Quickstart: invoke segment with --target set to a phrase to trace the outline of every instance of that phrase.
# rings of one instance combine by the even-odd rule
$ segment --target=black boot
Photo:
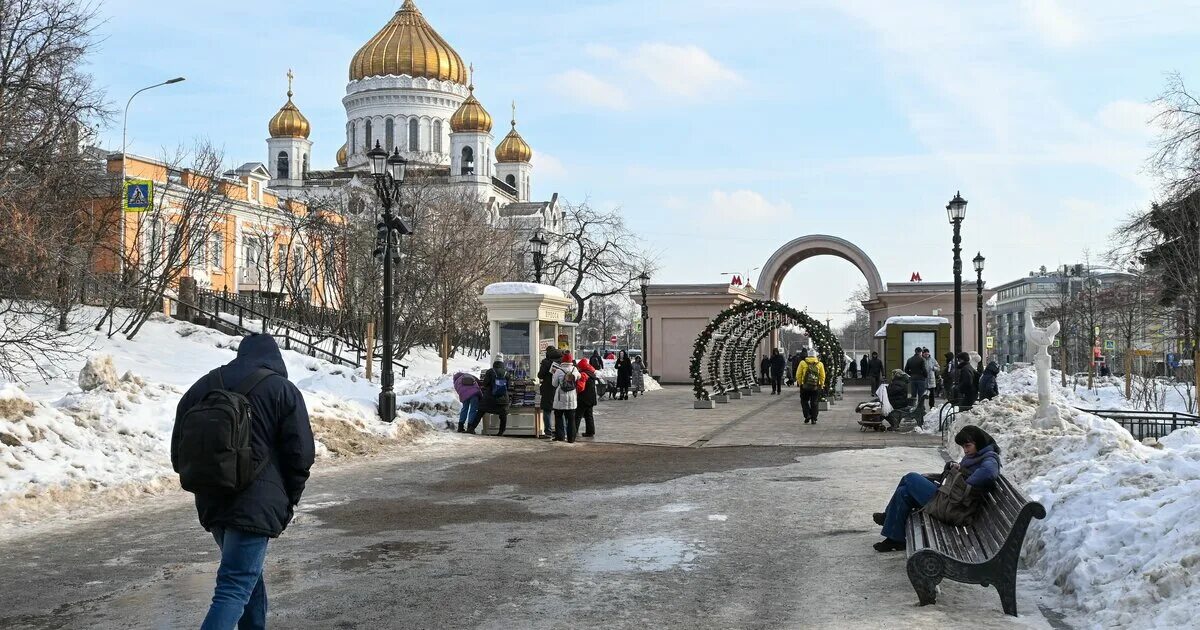
[[[884,513],[877,512],[872,515],[874,523],[880,526],[883,526],[885,522],[886,514]]]
[[[874,549],[879,552],[891,552],[904,550],[906,546],[905,541],[897,541],[886,537],[883,541],[878,542],[873,545]]]

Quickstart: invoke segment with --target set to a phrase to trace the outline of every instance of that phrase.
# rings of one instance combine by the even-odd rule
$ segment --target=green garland
[[[706,361],[709,381],[719,394],[727,391],[727,385],[737,388],[742,382],[751,383],[756,372],[754,358],[756,349],[763,339],[773,331],[784,326],[795,325],[805,329],[817,350],[818,356],[826,368],[827,375],[825,393],[830,392],[841,378],[845,363],[844,354],[839,341],[829,327],[804,312],[775,301],[757,300],[737,304],[717,315],[698,335],[694,344],[689,373],[693,381],[694,396],[699,400],[708,400],[710,395],[703,374]]]

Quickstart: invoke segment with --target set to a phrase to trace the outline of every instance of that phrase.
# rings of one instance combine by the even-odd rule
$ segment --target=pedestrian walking
[[[872,351],[870,359],[867,364],[867,368],[864,372],[865,376],[872,379],[872,392],[878,391],[882,381],[883,367],[882,361],[879,359],[878,352]]]
[[[863,354],[860,362],[859,367],[860,373],[864,379],[869,377],[868,373],[868,369],[869,359],[867,354]],[[878,387],[878,383],[876,383],[876,388]]]
[[[627,400],[629,389],[631,385],[633,368],[629,356],[625,350],[621,350],[616,361],[617,385],[620,395],[620,400]]]
[[[784,357],[782,348],[775,348],[773,352],[771,360],[770,373],[772,388],[772,394],[776,395],[781,394],[782,390],[784,372],[787,366],[787,359]]]
[[[979,400],[989,400],[998,395],[998,388],[997,377],[999,373],[999,367],[995,360],[991,359],[988,364],[979,380],[979,389],[978,396]]]
[[[511,377],[503,361],[503,355],[498,355],[490,369],[485,372],[481,381],[480,388],[483,394],[482,403],[474,418],[468,428],[467,432],[474,434],[476,428],[486,413],[491,413],[497,416],[499,424],[497,436],[503,436],[506,429],[508,410],[510,403],[508,384]]]
[[[636,399],[639,393],[644,393],[645,389],[645,366],[640,355],[633,358],[631,366],[631,392]]]
[[[789,358],[786,376],[786,384],[790,387],[796,385],[795,375],[801,363],[807,355],[807,349],[794,352]]]
[[[589,360],[592,366],[595,370],[599,370],[603,369],[603,360],[598,350],[594,350]]]
[[[801,404],[805,424],[817,424],[820,398],[825,385],[826,374],[824,366],[817,356],[811,356],[805,358],[798,366],[795,378],[801,389]]]
[[[905,364],[904,370],[910,379],[911,394],[917,403],[917,414],[923,414],[924,410],[924,396],[928,375],[926,364],[922,354],[924,349],[918,346],[912,355]]]
[[[955,367],[954,352],[946,352],[944,355],[944,360],[941,366],[942,397],[946,400],[950,402],[956,401],[954,375]]]
[[[849,378],[856,379],[858,378],[859,372],[858,364],[851,355],[849,362],[848,360],[847,365],[847,369]]]
[[[954,377],[956,385],[956,406],[961,410],[970,410],[978,397],[977,376],[971,365],[971,356],[965,352],[959,352],[956,356],[956,367]]]
[[[552,344],[545,347],[545,356],[540,364],[538,373],[540,402],[540,407],[543,426],[540,438],[549,439],[553,434],[553,405],[555,394],[555,388],[552,382],[551,368],[562,358],[562,352]]]
[[[271,335],[251,335],[241,340],[235,360],[208,373],[185,392],[178,405],[171,440],[170,459],[184,489],[193,493],[200,524],[212,535],[221,553],[212,602],[201,626],[202,630],[230,630],[234,628],[266,628],[268,601],[263,572],[269,540],[280,536],[292,518],[303,493],[315,455],[314,440],[303,396],[287,377],[287,371],[278,346]]]
[[[935,397],[939,385],[938,380],[940,371],[940,367],[938,363],[931,353],[928,347],[921,354],[926,363],[927,379],[927,389],[929,401],[929,409],[933,409],[935,405]],[[923,426],[923,417],[918,424]]]
[[[478,380],[474,375],[464,372],[458,372],[452,377],[452,382],[461,404],[457,429],[457,433],[466,433],[466,423],[475,416],[480,406],[482,395]]]
[[[575,366],[570,352],[564,352],[560,361],[552,367],[552,382],[555,388],[553,405],[555,422],[554,431],[554,441],[561,441],[565,440],[571,443],[575,442],[578,427],[576,413],[578,405],[577,382],[581,374]]]
[[[588,360],[582,359],[577,363],[580,374],[576,387],[577,395],[576,426],[582,424],[584,428],[581,436],[587,438],[594,437],[595,432],[594,408],[597,404],[599,399],[598,390],[598,380],[595,369]]]
[[[760,363],[760,385],[765,385],[771,382],[770,374],[771,362],[770,356],[766,354],[763,354]]]

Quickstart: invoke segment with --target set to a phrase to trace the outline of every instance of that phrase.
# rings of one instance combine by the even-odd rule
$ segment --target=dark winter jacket
[[[616,364],[617,380],[617,388],[627,389],[631,387],[632,377],[632,361],[627,357],[618,359]]]
[[[904,370],[912,380],[918,380],[923,381],[927,380],[927,367],[924,358],[918,354],[910,357],[906,362]]]
[[[955,391],[955,403],[960,407],[971,407],[978,398],[978,391],[976,381],[976,371],[968,364],[964,364],[956,368],[954,373]]]
[[[769,374],[771,366],[771,359],[767,356],[764,355],[760,363],[760,372],[764,375]]]
[[[590,358],[589,363],[595,370],[603,369],[603,360],[598,352],[594,352]]]
[[[865,378],[869,377],[868,371],[869,367],[869,361],[868,357],[864,355],[861,359],[860,366],[860,374]]]
[[[777,353],[772,356],[770,360],[770,370],[773,378],[777,378],[782,377],[787,366],[787,361],[783,355]]]
[[[539,391],[542,400],[547,403],[553,399],[554,393],[554,387],[551,381],[551,369],[561,358],[561,351],[551,347],[541,362],[537,376],[539,380]]]
[[[905,409],[911,406],[911,402],[908,396],[910,388],[910,381],[907,375],[899,370],[893,370],[893,375],[887,386],[887,392],[889,403],[893,408],[900,409]]]
[[[864,378],[878,378],[882,379],[883,367],[882,361],[877,357],[869,360],[864,373]]]
[[[510,403],[510,398],[507,383],[503,391],[497,395],[494,391],[497,379],[511,380],[511,376],[502,361],[495,361],[490,369],[486,371],[480,383],[480,388],[483,394],[483,408],[487,410],[496,410],[508,407]]]
[[[294,507],[299,503],[314,460],[314,440],[304,399],[299,391],[287,378],[287,372],[279,349],[272,336],[255,334],[241,340],[236,359],[218,369],[227,389],[232,389],[261,367],[277,374],[261,381],[248,397],[253,413],[251,439],[256,467],[263,457],[270,459],[259,476],[243,491],[235,495],[195,494],[195,502],[200,522],[207,531],[215,526],[228,527],[275,538],[283,532],[293,515]],[[184,414],[218,386],[215,379],[205,375],[184,394],[178,405],[175,423],[177,429]],[[177,467],[179,432],[172,432],[172,465]]]
[[[963,457],[960,463],[960,468],[967,477],[966,481],[969,485],[979,488],[990,489],[1000,472],[1001,464],[999,454],[994,445],[991,444],[977,451],[975,455]]]
[[[997,376],[999,372],[999,367],[995,361],[990,360],[979,380],[979,390],[978,394],[980,400],[989,400],[995,397],[998,393]]]
[[[581,359],[577,362],[577,366],[581,374],[579,380],[583,385],[583,389],[579,392],[577,400],[578,407],[582,408],[587,407],[594,407],[598,401],[598,380],[596,376],[596,372],[590,361],[586,359]]]

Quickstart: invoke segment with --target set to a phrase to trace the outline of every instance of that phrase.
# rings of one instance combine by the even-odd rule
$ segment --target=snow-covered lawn
[[[89,348],[59,370],[59,377],[26,387],[0,382],[0,524],[44,507],[104,492],[131,495],[176,487],[169,460],[169,439],[179,396],[210,369],[234,359],[240,338],[191,324],[159,317],[148,322],[134,341],[89,334]],[[292,351],[282,352],[290,377],[304,395],[314,431],[319,458],[372,454],[439,429],[459,405],[448,376],[442,376],[440,360],[431,349],[421,348],[404,359],[411,369],[395,383],[400,411],[394,424],[381,423],[374,412],[379,386],[366,380],[362,370],[333,364]],[[77,376],[88,362],[110,373],[104,385],[84,392]],[[471,358],[460,357],[450,361],[450,371],[481,370],[485,366]]]
[[[960,415],[950,435],[966,424],[976,424],[994,436],[1003,448],[1004,472],[1047,508],[1048,518],[1032,523],[1024,548],[1024,561],[1032,572],[1060,594],[1066,607],[1077,611],[1074,622],[1085,628],[1194,628],[1200,600],[1200,429],[1180,429],[1153,446],[1139,443],[1116,423],[1074,409],[1086,403],[1068,388],[1052,387],[1053,403],[1066,425],[1061,429],[1037,430],[1030,424],[1037,406],[1036,377],[1031,368],[1000,375],[1000,396]],[[954,443],[950,443],[951,456],[960,456]]]

